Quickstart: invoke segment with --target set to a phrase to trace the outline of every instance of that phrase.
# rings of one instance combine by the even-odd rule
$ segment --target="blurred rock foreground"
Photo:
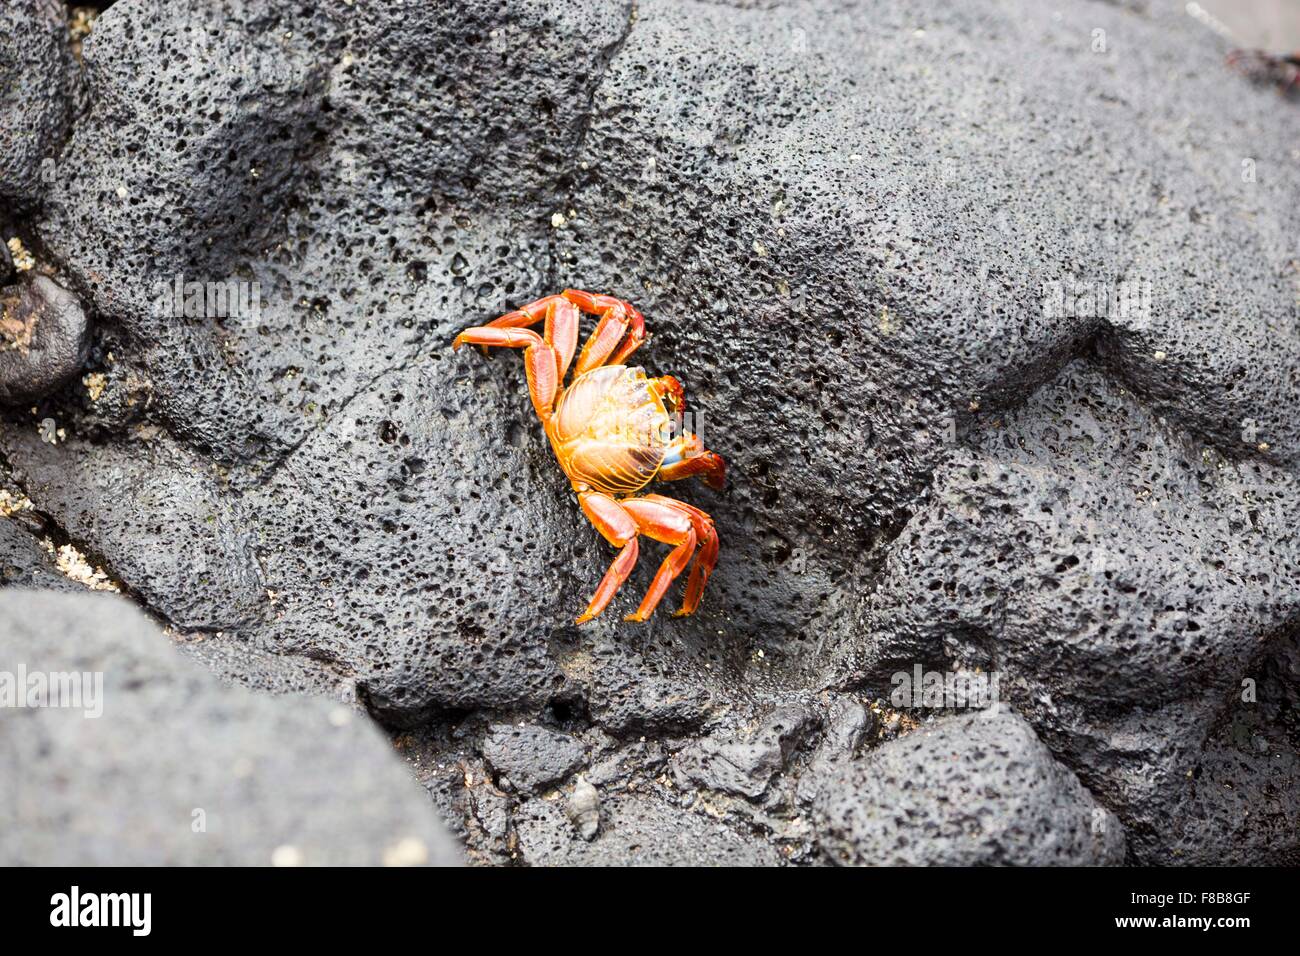
[[[129,782],[128,794],[189,808],[194,781],[219,780],[255,741],[258,787],[222,789],[241,828],[207,858],[252,862],[289,844],[303,861],[444,862],[439,816],[475,863],[1281,863],[1300,859],[1300,548],[1299,111],[1224,68],[1225,43],[1173,2],[710,3],[687,0],[479,3],[117,0],[72,55],[46,0],[16,0],[0,16],[0,227],[82,305],[93,329],[82,374],[0,418],[0,585],[72,589],[69,574],[123,597],[0,592],[0,667],[102,669],[122,708],[87,730],[58,712],[0,712],[0,743],[20,757],[25,788],[42,786],[30,728]],[[636,301],[653,334],[636,361],[682,379],[704,437],[732,466],[724,493],[686,484],[662,488],[712,512],[723,538],[722,559],[697,617],[624,625],[659,561],[654,545],[606,616],[580,630],[572,624],[613,555],[581,516],[532,414],[518,355],[449,351],[455,331],[569,285]],[[998,676],[996,715],[896,706],[893,674],[915,668]],[[129,828],[76,844],[55,806],[42,808],[29,844],[0,843],[0,858],[147,859]],[[349,787],[369,787],[366,807],[329,831],[275,839],[299,795],[353,801]],[[414,808],[379,734],[305,729],[352,705],[379,720],[436,807]],[[227,728],[210,752],[139,751],[154,725],[196,734],[213,718]],[[202,860],[186,815],[151,843],[166,860]],[[177,306],[176,284],[202,283],[203,308]],[[213,685],[179,653],[253,693]],[[153,616],[179,652],[125,604]]]
[[[460,855],[400,762],[387,752],[380,733],[345,706],[320,699],[275,697],[229,686],[180,656],[143,616],[118,598],[14,590],[0,606],[0,661],[24,667],[29,694],[36,674],[63,675],[59,687],[82,675],[102,675],[75,685],[79,696],[60,696],[63,706],[0,707],[0,742],[7,770],[0,788],[7,818],[0,832],[0,861],[7,865],[244,865],[273,864],[354,865],[454,863]]]

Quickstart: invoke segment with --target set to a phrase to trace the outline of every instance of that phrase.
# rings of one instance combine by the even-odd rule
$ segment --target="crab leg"
[[[619,503],[607,495],[585,491],[579,493],[579,502],[584,513],[600,533],[613,545],[622,549],[608,569],[584,613],[575,620],[577,624],[585,623],[600,614],[607,606],[620,586],[625,582],[637,560],[639,549],[637,524],[629,513]]]
[[[627,328],[627,320],[621,307],[614,307],[602,313],[595,330],[585,343],[578,357],[575,373],[575,377],[589,370],[603,365],[623,338]]]
[[[646,340],[644,317],[631,304],[613,297],[569,289],[564,291],[563,297],[583,311],[600,316],[596,329],[586,343],[578,358],[577,375],[604,364],[620,364]]]
[[[690,519],[700,545],[688,579],[684,601],[680,609],[674,613],[674,617],[691,615],[698,609],[705,586],[717,562],[719,549],[719,538],[711,517],[704,511],[688,504],[665,496],[650,494],[643,499],[680,510]]]
[[[641,313],[629,303],[624,303],[628,313],[629,329],[628,336],[616,353],[608,360],[607,364],[616,365],[625,364],[626,359],[647,340],[648,336],[646,332],[644,319]]]
[[[524,360],[530,394],[535,410],[543,422],[550,421],[558,388],[558,360],[556,350],[547,345],[540,336],[528,329],[481,326],[467,329],[458,335],[453,344],[453,350],[465,344],[474,344],[525,349]]]
[[[650,617],[673,581],[679,576],[689,562],[697,544],[696,532],[690,517],[681,510],[646,498],[624,499],[620,505],[635,521],[640,533],[675,547],[663,561],[637,611],[624,620],[642,622]]]
[[[556,349],[558,357],[558,368],[559,382],[562,384],[576,352],[579,334],[579,310],[571,303],[561,297],[557,297],[558,301],[547,312],[546,341]]]
[[[487,323],[487,327],[518,328],[531,326],[545,317],[544,342],[556,350],[558,357],[558,381],[562,384],[576,350],[579,333],[579,309],[561,295],[551,295],[533,302]]]
[[[502,327],[511,328],[532,326],[546,316],[549,306],[558,301],[565,301],[561,295],[550,295],[503,315],[486,324],[491,327]]]

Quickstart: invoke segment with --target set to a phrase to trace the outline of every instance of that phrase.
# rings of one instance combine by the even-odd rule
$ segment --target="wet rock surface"
[[[42,535],[0,516],[0,562],[16,583],[50,580],[42,536],[74,546],[172,630],[184,653],[276,710],[313,712],[303,692],[363,708],[385,726],[473,863],[967,861],[975,862],[1286,861],[1297,853],[1294,635],[1300,619],[1295,231],[1300,115],[1224,67],[1222,45],[1176,3],[970,3],[725,5],[684,0],[342,5],[273,0],[119,0],[96,20],[77,61],[41,30],[0,35],[37,53],[1,64],[30,93],[0,109],[0,137],[40,130],[0,161],[0,224],[21,223],[39,268],[78,299],[89,323],[84,372],[0,414],[0,476],[31,501]],[[714,514],[724,551],[698,616],[624,625],[661,557],[653,544],[606,616],[580,629],[572,624],[614,555],[580,513],[531,411],[518,354],[450,353],[454,332],[565,286],[613,292],[639,304],[653,335],[636,360],[682,379],[700,432],[730,462],[730,487],[661,486]],[[916,666],[997,674],[1005,716],[992,724],[890,703],[893,673]],[[888,803],[907,804],[932,827],[903,849]],[[580,775],[596,793],[596,832],[569,811]],[[977,837],[951,798],[982,786]],[[1108,823],[1100,843],[1078,820],[1097,809]],[[4,9],[35,23],[42,0]]]
[[[52,689],[57,675],[99,675],[100,683],[85,682],[80,697],[62,696],[63,706],[0,707],[0,742],[5,758],[5,826],[0,833],[0,860],[6,865],[379,865],[456,863],[460,855],[429,805],[381,735],[360,714],[322,700],[275,698],[227,686],[197,665],[184,661],[163,635],[122,598],[11,590],[0,597],[0,656],[8,675],[25,674],[25,693],[42,674]]]

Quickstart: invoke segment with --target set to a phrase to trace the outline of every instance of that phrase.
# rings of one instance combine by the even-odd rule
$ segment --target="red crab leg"
[[[576,306],[560,295],[551,295],[533,302],[487,323],[488,327],[520,328],[532,325],[545,317],[544,342],[555,349],[558,355],[558,381],[562,383],[576,351],[579,329],[580,313]]]
[[[612,296],[573,289],[565,289],[561,294],[565,299],[571,302],[583,311],[595,315],[600,315],[612,309],[622,308],[625,312],[634,311],[629,304]]]
[[[602,313],[595,330],[584,345],[578,357],[575,373],[575,377],[604,364],[622,339],[627,329],[627,320],[622,307],[618,306]]]
[[[719,538],[711,517],[701,509],[665,496],[651,494],[644,499],[679,509],[689,517],[700,545],[687,584],[684,601],[680,609],[674,613],[674,617],[691,615],[698,609],[705,586],[717,562],[719,549]]]
[[[488,327],[525,327],[530,326],[541,320],[546,315],[549,306],[558,300],[565,301],[561,296],[551,295],[519,308],[487,323]]]
[[[625,364],[626,359],[647,340],[647,334],[645,330],[645,323],[642,314],[629,303],[623,303],[628,311],[629,331],[626,339],[621,346],[605,364],[616,365]]]
[[[690,517],[679,509],[644,498],[623,500],[620,504],[634,519],[640,532],[653,539],[675,546],[660,566],[651,585],[636,612],[624,620],[639,622],[647,620],[654,611],[670,585],[685,568],[696,548],[697,537]]]
[[[580,312],[574,305],[561,297],[556,296],[557,300],[547,315],[546,339],[557,351],[559,380],[562,384],[575,355],[579,336]]]
[[[545,422],[551,418],[558,385],[558,363],[556,351],[546,344],[540,336],[528,329],[483,326],[467,329],[459,334],[452,344],[454,350],[465,344],[474,344],[525,349],[525,367],[531,398],[538,416]]]
[[[575,620],[581,625],[599,615],[607,606],[619,588],[626,580],[637,561],[639,548],[637,524],[618,502],[606,495],[590,492],[580,492],[579,499],[581,508],[598,531],[613,545],[622,549],[608,569],[584,613]]]
[[[576,375],[605,364],[620,364],[646,340],[644,317],[631,304],[611,296],[590,293],[581,290],[565,289],[563,296],[583,311],[600,316],[596,330],[588,340],[579,357]]]

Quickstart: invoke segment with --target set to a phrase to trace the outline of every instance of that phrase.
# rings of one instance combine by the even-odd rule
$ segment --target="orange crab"
[[[566,289],[562,294],[547,296],[482,326],[466,329],[455,338],[453,349],[465,344],[522,348],[531,399],[561,467],[569,479],[585,515],[610,543],[620,549],[577,624],[591,620],[604,610],[637,563],[639,534],[672,546],[636,612],[625,620],[646,621],[695,553],[680,615],[694,614],[718,557],[719,541],[711,516],[696,507],[658,494],[636,495],[653,480],[670,481],[699,475],[712,489],[723,488],[726,463],[690,432],[674,428],[685,410],[683,387],[672,375],[649,379],[642,368],[623,363],[647,338],[642,314],[628,302],[606,295]],[[577,347],[581,311],[599,316],[597,326],[579,354],[570,386],[563,383]],[[545,320],[542,336],[526,327]]]

